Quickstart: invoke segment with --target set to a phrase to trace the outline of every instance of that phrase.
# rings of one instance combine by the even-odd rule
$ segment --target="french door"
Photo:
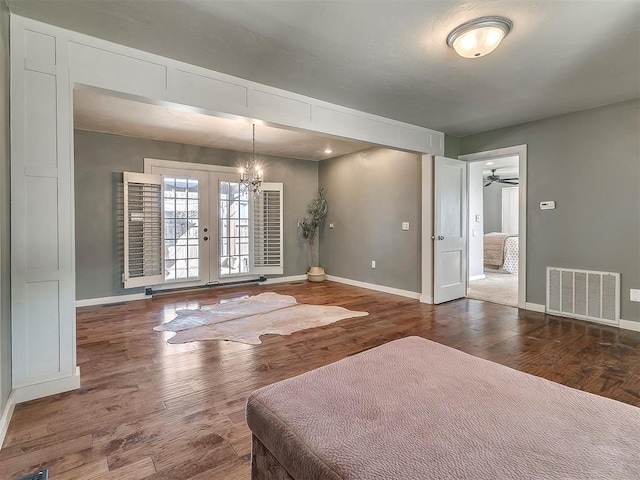
[[[282,184],[263,184],[263,191],[256,197],[239,183],[237,173],[154,166],[151,175],[125,173],[125,199],[132,198],[130,205],[139,210],[126,212],[125,233],[125,266],[123,278],[125,288],[140,286],[157,286],[160,290],[164,284],[168,288],[206,285],[241,279],[250,275],[266,273],[282,273]],[[144,198],[143,203],[133,196],[137,191],[150,191]],[[161,255],[150,256],[149,252],[161,251]]]

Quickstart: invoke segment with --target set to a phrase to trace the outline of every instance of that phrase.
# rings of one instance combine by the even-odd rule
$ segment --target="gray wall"
[[[123,289],[121,279],[123,261],[121,223],[117,215],[123,171],[142,172],[144,157],[168,160],[218,165],[235,166],[248,154],[239,152],[75,130],[75,193],[76,253],[76,299],[96,298],[137,293],[143,289]],[[316,196],[318,181],[318,166],[316,162],[261,155],[261,164],[265,165],[265,181],[284,182],[284,276],[306,274],[307,264],[307,253],[297,231],[297,221],[306,214],[306,205]]]
[[[319,185],[325,187],[329,208],[328,216],[320,232],[320,262],[330,275],[417,292],[421,292],[421,203],[421,159],[419,155],[385,149],[373,149],[322,161],[319,166]],[[410,231],[402,231],[400,224],[404,221],[410,222]],[[377,261],[376,269],[371,268],[371,260]],[[328,229],[331,222],[335,224],[335,229]]]
[[[10,283],[10,134],[9,111],[9,13],[4,0],[0,0],[0,162],[0,415],[3,410],[11,390],[11,336]]]
[[[445,134],[444,139],[444,156],[448,158],[457,159],[460,154],[460,138],[448,135]]]
[[[523,144],[528,144],[527,265],[527,302],[545,304],[545,274],[547,266],[621,272],[621,318],[640,322],[640,303],[629,302],[629,288],[640,288],[640,98],[598,108],[465,137],[460,141],[461,155]],[[540,211],[538,204],[542,200],[556,200],[556,210]]]

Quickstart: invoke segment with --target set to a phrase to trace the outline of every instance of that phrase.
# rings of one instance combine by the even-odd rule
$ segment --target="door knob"
[[[208,241],[209,237],[205,236],[203,239],[204,241]]]

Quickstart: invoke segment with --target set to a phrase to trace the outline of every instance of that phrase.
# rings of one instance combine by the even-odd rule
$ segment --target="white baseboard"
[[[80,388],[80,367],[77,366],[75,374],[70,376],[36,384],[18,387],[13,390],[15,393],[15,403],[20,403],[76,389]]]
[[[634,331],[640,331],[640,321],[632,321],[628,320],[620,319],[620,322],[619,327],[623,329]]]
[[[260,285],[265,285],[281,283],[295,282],[305,280],[307,279],[306,273],[302,275],[288,276],[282,277],[278,277],[268,278],[265,282],[261,282]]]
[[[134,301],[139,300],[143,300],[152,297],[146,296],[143,292],[138,294],[134,294],[115,296],[105,297],[86,299],[76,300],[76,308],[81,307],[110,304],[124,302]]]
[[[134,294],[115,296],[103,297],[87,299],[76,300],[75,304],[76,308],[99,305],[105,305],[117,303],[134,301],[148,299],[153,297],[148,296],[143,293],[137,293],[139,294]],[[306,280],[306,275],[295,275],[297,276],[292,276],[268,278],[265,282],[261,282],[260,284],[271,284],[291,282]],[[162,292],[159,288],[156,292]]]
[[[9,426],[16,403],[15,398],[15,392],[12,390],[9,395],[8,399],[0,417],[0,448],[1,450]]]
[[[480,275],[470,276],[469,279],[469,281],[479,280],[487,278],[486,277],[486,275],[482,274]]]
[[[433,299],[433,297],[421,294],[419,298],[419,301],[422,303],[430,304],[434,304]]]
[[[543,313],[547,312],[546,311],[546,306],[544,305],[527,302],[525,304],[525,309],[528,310]]]
[[[327,280],[368,289],[397,295],[414,299],[420,299],[421,295],[420,293],[385,286],[338,277],[330,275],[326,275]]]

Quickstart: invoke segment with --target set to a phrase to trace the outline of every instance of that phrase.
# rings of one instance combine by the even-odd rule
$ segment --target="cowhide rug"
[[[294,296],[280,295],[270,291],[256,295],[201,308],[176,311],[176,318],[164,324],[154,327],[154,331],[171,331],[177,334],[168,340],[169,344],[183,343],[201,340],[228,340],[251,344],[261,344],[260,336],[266,334],[288,335],[297,331],[327,325],[343,319],[368,315],[368,312],[353,311],[337,306],[298,304]]]

